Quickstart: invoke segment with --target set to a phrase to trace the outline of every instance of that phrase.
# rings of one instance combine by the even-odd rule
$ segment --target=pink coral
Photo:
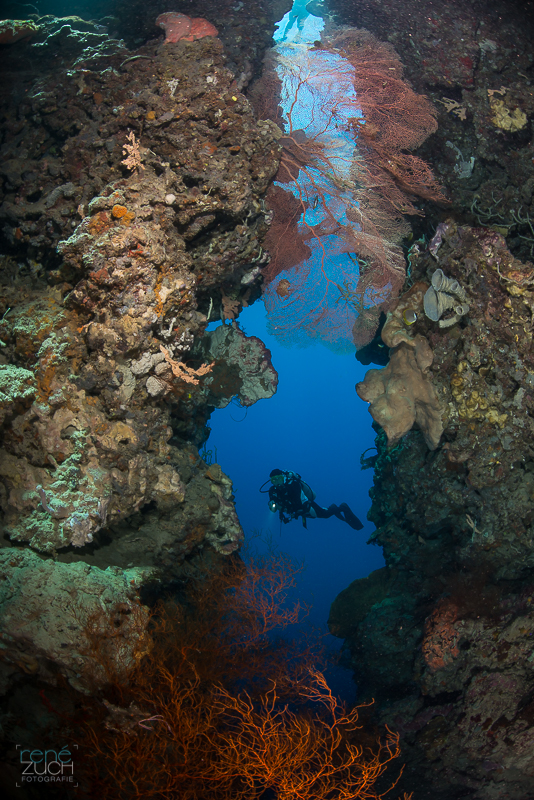
[[[203,18],[191,18],[183,14],[176,12],[167,12],[158,16],[156,20],[156,24],[165,30],[165,43],[174,43],[181,40],[192,41],[208,36],[218,36],[218,31],[210,22]]]
[[[203,18],[191,18],[191,31],[190,35],[184,38],[189,41],[202,38],[206,36],[212,36],[216,37],[218,35],[218,31],[210,22]]]

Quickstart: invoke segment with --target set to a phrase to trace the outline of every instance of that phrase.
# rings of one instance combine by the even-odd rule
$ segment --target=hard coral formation
[[[165,30],[165,44],[171,43],[175,43],[181,40],[192,41],[208,36],[212,36],[216,37],[218,33],[217,29],[207,20],[203,18],[192,18],[177,12],[167,12],[158,16],[156,20],[156,24]]]
[[[516,132],[526,127],[528,119],[526,114],[519,107],[511,108],[506,104],[505,99],[495,97],[495,95],[490,96],[491,118],[492,123],[498,128],[511,132]]]
[[[429,448],[434,449],[438,446],[443,429],[443,416],[445,409],[432,382],[429,370],[433,360],[433,354],[426,338],[420,333],[415,333],[417,319],[422,315],[425,294],[428,289],[428,283],[419,281],[403,294],[388,314],[381,333],[382,342],[391,349],[388,366],[380,370],[374,369],[368,371],[363,381],[357,384],[356,390],[361,399],[370,403],[369,410],[374,419],[386,432],[389,446],[394,446],[415,424],[421,431]]]
[[[432,275],[430,288],[425,281],[416,281],[388,313],[381,334],[382,341],[390,350],[389,364],[381,370],[370,370],[356,388],[358,395],[370,404],[369,410],[374,419],[386,432],[389,446],[393,446],[415,425],[422,432],[429,448],[433,450],[438,446],[444,427],[445,404],[439,395],[439,390],[433,384],[429,370],[433,360],[433,354],[427,339],[420,333],[416,333],[417,321],[424,312],[429,319],[440,322],[440,328],[449,327],[466,314],[469,308],[466,293],[457,281],[446,278],[442,270],[437,268]],[[442,314],[452,306],[455,315],[445,320],[441,319]]]
[[[259,400],[272,397],[277,390],[278,376],[271,363],[270,354],[261,340],[256,337],[248,337],[234,325],[222,325],[211,333],[206,333],[201,342],[201,347],[206,359],[213,359],[214,368],[204,384],[208,392],[207,399],[208,404],[220,408],[226,406],[235,396],[243,406],[250,406]]]
[[[3,549],[0,553],[0,611],[2,619],[2,660],[0,670],[0,690],[3,694],[21,670],[35,678],[54,683],[58,671],[66,677],[72,686],[84,692],[92,691],[106,683],[107,676],[102,662],[98,662],[90,652],[92,643],[98,638],[109,666],[126,675],[142,656],[149,645],[148,625],[149,617],[147,610],[137,599],[137,588],[150,577],[150,571],[135,568],[124,570],[110,568],[104,571],[82,563],[64,564],[41,558],[30,551]]]
[[[6,416],[15,405],[24,404],[29,405],[33,400],[37,392],[37,386],[34,374],[32,371],[10,364],[0,364],[0,426],[4,421]]]
[[[187,385],[174,374],[171,365],[185,360],[195,339],[204,329],[207,317],[196,309],[199,283],[208,296],[210,282],[232,270],[238,281],[256,246],[255,230],[262,218],[255,194],[268,184],[268,170],[253,179],[248,160],[230,155],[223,144],[234,120],[241,126],[247,112],[245,99],[240,100],[240,116],[232,109],[222,137],[219,129],[223,115],[219,90],[232,77],[220,67],[213,70],[199,51],[196,69],[212,77],[218,88],[203,99],[206,115],[212,101],[219,111],[213,118],[213,135],[220,138],[216,156],[194,155],[186,141],[187,119],[164,109],[184,101],[196,84],[195,68],[187,58],[165,52],[151,63],[158,82],[142,101],[159,109],[159,117],[143,136],[152,146],[143,172],[108,184],[80,210],[83,217],[70,237],[58,243],[63,262],[55,277],[57,296],[68,293],[61,307],[50,292],[45,303],[38,291],[26,306],[19,304],[3,322],[3,333],[14,356],[29,358],[34,365],[40,405],[25,411],[20,424],[40,430],[39,449],[57,462],[57,468],[27,464],[24,452],[5,454],[2,473],[8,485],[7,527],[12,538],[47,552],[73,544],[80,547],[92,541],[95,533],[113,520],[122,519],[151,501],[161,503],[160,474],[169,454],[167,441],[172,432],[172,416],[151,399],[166,397],[177,407],[190,408],[180,419],[207,401],[201,385]],[[271,158],[271,175],[276,151],[269,124],[257,129],[255,150],[259,161]],[[208,169],[206,179],[211,185],[209,196],[187,186],[188,177]],[[228,213],[236,219],[233,231],[225,221],[223,237],[217,238],[216,216]],[[213,240],[187,249],[184,245],[207,227]],[[18,490],[10,484],[14,458],[24,478]],[[171,68],[182,88],[171,95],[165,78]],[[173,498],[182,503],[183,490],[177,473]],[[184,162],[177,147],[181,135],[188,159]],[[254,390],[249,390],[247,403],[254,402]],[[251,221],[247,226],[239,222],[246,214]],[[192,368],[198,375],[202,361]],[[171,156],[169,136],[175,143]],[[150,440],[152,453],[145,451]]]

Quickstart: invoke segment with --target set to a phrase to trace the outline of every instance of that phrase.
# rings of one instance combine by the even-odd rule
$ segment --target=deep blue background
[[[268,333],[263,302],[243,310],[238,322],[247,335],[259,337],[271,351],[273,364],[279,375],[278,391],[273,398],[260,401],[246,410],[231,403],[226,409],[215,411],[209,422],[212,432],[206,445],[207,449],[216,448],[217,461],[233,482],[238,515],[247,537],[260,529],[264,537],[271,536],[276,546],[299,561],[305,560],[305,569],[298,577],[295,596],[313,605],[308,622],[325,631],[330,606],[337,594],[356,578],[363,577],[384,564],[380,548],[365,543],[375,527],[365,519],[370,503],[368,492],[372,482],[372,470],[361,471],[360,454],[373,445],[375,436],[366,404],[357,397],[354,387],[368,369],[357,362],[353,354],[338,355],[319,344],[304,349],[284,348]],[[316,492],[316,501],[323,506],[346,501],[365,525],[363,531],[355,531],[337,518],[309,520],[305,530],[300,520],[281,526],[277,515],[269,512],[266,494],[260,494],[259,489],[275,467],[297,471]],[[332,647],[340,647],[340,640],[330,637]]]

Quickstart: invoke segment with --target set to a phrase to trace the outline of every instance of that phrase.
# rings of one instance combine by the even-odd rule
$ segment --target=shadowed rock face
[[[346,653],[364,697],[376,697],[379,718],[401,732],[406,767],[403,788],[416,789],[420,798],[528,798],[534,769],[534,717],[532,710],[534,603],[534,534],[532,505],[534,494],[534,362],[530,308],[534,298],[534,265],[513,258],[501,235],[486,229],[465,227],[448,220],[434,257],[428,252],[413,258],[413,279],[429,281],[436,267],[463,285],[469,298],[470,312],[451,328],[443,329],[422,315],[409,330],[428,339],[435,357],[427,372],[446,409],[440,445],[431,453],[417,425],[389,450],[383,432],[377,438],[378,451],[370,517],[378,528],[370,541],[383,546],[387,567],[364,581],[355,581],[332,605],[330,624],[332,632],[345,638]]]
[[[10,92],[0,96],[6,122],[1,150],[4,167],[0,212],[3,252],[0,285],[0,411],[2,423],[0,474],[3,545],[2,576],[17,589],[0,597],[6,623],[1,677],[5,688],[21,670],[48,681],[52,664],[78,688],[91,689],[76,659],[82,658],[91,615],[107,602],[104,624],[112,638],[116,608],[124,628],[125,666],[140,657],[148,614],[136,603],[137,591],[148,582],[161,585],[180,580],[185,560],[188,568],[209,553],[215,561],[238,551],[244,536],[233,503],[232,484],[218,466],[204,462],[197,449],[206,438],[205,424],[214,406],[223,406],[237,395],[246,406],[276,391],[277,376],[263,343],[228,324],[210,351],[215,333],[201,343],[207,324],[259,297],[259,267],[265,258],[260,243],[267,226],[261,200],[278,165],[278,148],[272,123],[258,123],[226,65],[222,42],[210,37],[191,42],[150,44],[133,53],[92,23],[45,19],[34,42],[14,44],[11,58],[14,71]],[[35,54],[36,71],[14,69]],[[45,584],[49,600],[36,604],[35,597]],[[68,616],[68,637],[60,617]],[[25,99],[13,106],[13,93]]]

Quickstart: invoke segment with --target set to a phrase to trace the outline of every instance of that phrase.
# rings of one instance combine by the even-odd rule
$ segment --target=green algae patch
[[[35,395],[37,390],[37,386],[34,374],[29,370],[13,365],[0,365],[0,408],[5,409],[11,404],[20,401],[30,401]]]
[[[22,358],[29,360],[37,359],[39,349],[48,337],[58,330],[65,327],[67,323],[67,316],[65,310],[52,295],[47,295],[22,304],[13,309],[9,318],[11,325],[11,336],[14,341],[16,353]]]

